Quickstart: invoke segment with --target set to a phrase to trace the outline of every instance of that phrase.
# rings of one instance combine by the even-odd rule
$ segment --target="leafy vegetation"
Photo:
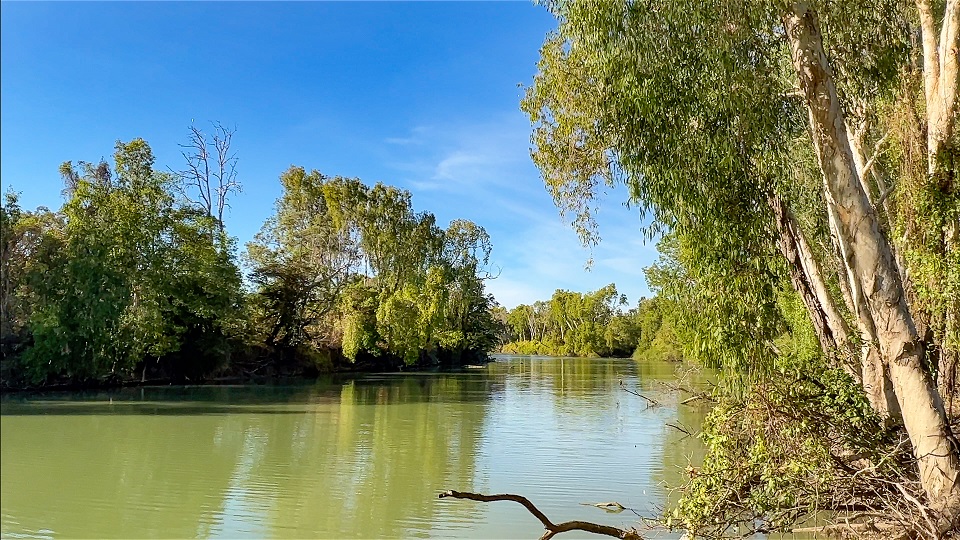
[[[496,302],[483,289],[491,246],[488,234],[474,223],[458,219],[442,230],[431,213],[414,213],[410,193],[380,184],[371,188],[356,179],[330,178],[294,166],[280,177],[284,190],[275,215],[266,222],[246,253],[252,290],[245,290],[233,240],[227,234],[221,217],[230,197],[240,189],[229,148],[232,132],[219,126],[211,141],[196,127],[184,154],[189,168],[184,174],[156,171],[151,147],[141,139],[117,144],[113,163],[64,163],[60,170],[65,182],[65,204],[58,212],[21,210],[16,195],[9,193],[2,209],[2,338],[5,384],[120,382],[135,380],[198,380],[218,374],[237,375],[315,372],[358,360],[380,367],[416,364],[459,363],[482,359],[494,346],[500,329],[490,310]]]
[[[374,359],[398,360],[407,365],[418,363],[457,363],[478,359],[494,346],[498,329],[489,309],[496,303],[484,290],[485,269],[492,247],[485,229],[469,221],[455,220],[445,230],[437,226],[433,214],[413,212],[410,193],[380,183],[371,188],[356,179],[326,176],[294,166],[280,177],[285,191],[277,203],[277,211],[247,248],[253,280],[258,292],[254,304],[256,327],[264,330],[263,342],[281,351],[336,349],[350,361]]]
[[[625,310],[626,298],[618,294],[616,286],[612,284],[593,292],[581,293],[557,290],[549,301],[539,301],[531,305],[520,305],[503,314],[507,330],[501,350],[508,353],[531,355],[626,357],[633,355],[641,358],[680,361],[679,344],[672,325],[673,307],[664,297],[642,298],[636,307]]]
[[[240,275],[229,251],[229,241],[219,233],[209,215],[176,201],[173,176],[154,171],[152,151],[142,139],[117,144],[114,170],[105,163],[81,163],[79,170],[68,162],[61,167],[67,200],[60,212],[22,213],[11,195],[4,210],[6,264],[11,282],[6,302],[11,308],[7,331],[29,332],[29,345],[20,359],[25,378],[35,384],[50,380],[86,380],[106,377],[129,378],[137,367],[141,376],[196,377],[225,365],[232,331],[240,314]]]

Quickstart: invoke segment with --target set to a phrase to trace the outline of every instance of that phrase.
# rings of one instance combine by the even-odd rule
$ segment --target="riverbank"
[[[57,391],[107,390],[113,389],[175,385],[231,385],[244,384],[257,385],[274,384],[289,381],[310,381],[324,375],[358,373],[426,372],[436,370],[457,369],[470,365],[482,365],[492,361],[491,357],[485,353],[472,351],[463,352],[456,361],[449,357],[441,358],[424,354],[416,363],[407,364],[400,358],[387,354],[378,356],[363,355],[353,362],[345,358],[341,351],[329,350],[322,354],[319,362],[316,355],[285,355],[281,354],[252,357],[230,361],[226,367],[206,376],[195,377],[185,376],[148,376],[147,366],[140,365],[130,376],[125,377],[115,374],[96,379],[77,380],[61,379],[50,380],[40,384],[30,384],[19,363],[20,358],[16,356],[6,357],[0,360],[0,393],[23,393]],[[138,370],[141,375],[136,377]]]
[[[523,340],[510,342],[503,345],[497,350],[499,354],[531,356],[561,357],[574,358],[622,358],[631,357],[635,359],[676,363],[682,362],[683,358],[676,344],[663,344],[655,342],[646,346],[641,345],[632,350],[626,347],[607,351],[605,355],[589,351],[586,355],[582,351],[578,351],[565,344],[549,340]]]

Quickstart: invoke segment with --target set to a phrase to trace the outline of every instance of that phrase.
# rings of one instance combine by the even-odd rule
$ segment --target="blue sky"
[[[236,128],[234,143],[243,192],[233,198],[226,226],[244,244],[258,231],[280,193],[278,175],[293,163],[331,175],[359,177],[369,185],[379,181],[411,190],[416,210],[433,212],[442,226],[457,218],[471,219],[488,230],[494,245],[492,262],[501,275],[487,286],[505,307],[548,298],[556,288],[590,291],[612,282],[633,302],[649,293],[641,270],[656,258],[655,246],[643,241],[638,212],[622,206],[627,194],[622,188],[606,194],[600,214],[602,244],[593,250],[594,268],[583,270],[590,255],[559,216],[529,156],[530,123],[518,107],[523,85],[532,83],[539,47],[556,23],[544,8],[527,2],[379,3],[226,3],[222,2],[48,3],[2,1],[0,17],[0,177],[4,188],[20,192],[23,207],[60,207],[61,182],[56,170],[61,162],[110,158],[115,141],[143,137],[153,146],[159,168],[183,169],[179,144],[186,142],[191,121],[206,130],[214,120]]]

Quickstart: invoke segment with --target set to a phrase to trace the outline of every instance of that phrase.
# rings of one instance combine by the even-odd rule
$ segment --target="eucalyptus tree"
[[[163,338],[159,298],[145,290],[159,247],[153,243],[170,217],[163,212],[173,203],[164,184],[169,178],[151,175],[153,156],[143,141],[138,140],[116,148],[117,176],[113,175],[105,162],[96,167],[83,164],[85,171],[80,173],[68,162],[61,167],[69,198],[62,210],[66,223],[61,247],[44,262],[49,271],[33,276],[38,299],[30,322],[35,344],[24,357],[35,378],[41,380],[49,374],[84,380],[111,374],[129,373],[136,363],[148,355],[158,356],[167,352],[172,344]]]
[[[904,423],[913,447],[927,503],[941,515],[944,528],[953,525],[960,511],[960,456],[936,383],[924,365],[930,359],[941,381],[953,370],[957,353],[960,256],[957,240],[960,205],[956,179],[957,76],[960,2],[865,0],[850,2],[598,2],[588,0],[550,3],[561,24],[542,47],[539,71],[522,104],[535,126],[533,156],[552,195],[587,244],[598,240],[593,213],[603,184],[626,183],[631,201],[655,218],[651,233],[672,231],[677,235],[684,278],[698,285],[702,316],[723,321],[713,326],[724,362],[760,370],[777,351],[772,341],[782,328],[777,292],[786,281],[803,302],[824,354],[858,378],[876,412]]]
[[[508,312],[506,321],[511,331],[510,337],[510,341],[533,341],[534,325],[532,321],[532,307],[529,305],[521,304]]]
[[[622,314],[621,307],[626,304],[626,298],[618,293],[615,285],[611,284],[595,291],[584,293],[563,290],[556,290],[549,301],[540,301],[532,305],[519,305],[507,314],[507,323],[512,331],[513,341],[521,343],[508,344],[507,350],[527,353],[527,349],[545,354],[584,356],[611,355],[615,350],[622,354],[632,354],[637,345],[636,340],[631,337],[634,314]],[[611,328],[614,323],[618,328]]]
[[[316,171],[307,172],[303,167],[292,167],[279,176],[284,191],[277,202],[275,215],[268,219],[253,241],[248,244],[248,257],[253,265],[252,279],[257,287],[268,330],[267,343],[281,348],[294,347],[302,343],[317,347],[329,343],[331,326],[328,315],[337,307],[342,290],[353,280],[353,274],[360,263],[361,251],[348,226],[338,221],[328,198],[336,204],[331,186],[347,189],[356,186],[359,182],[342,178],[331,179]]]
[[[483,227],[469,220],[459,219],[452,221],[444,231],[444,239],[441,255],[442,265],[448,275],[446,321],[447,332],[445,339],[447,347],[459,357],[465,351],[482,351],[491,349],[499,339],[500,327],[494,320],[491,310],[497,306],[495,302],[485,291],[485,281],[494,277],[488,268],[492,247],[490,236]]]
[[[18,194],[9,191],[5,196],[4,204],[0,209],[0,345],[4,355],[25,344],[28,333],[28,322],[32,311],[33,295],[29,284],[30,276],[37,271],[37,266],[49,251],[57,248],[64,225],[60,216],[46,208],[42,207],[34,211],[25,210],[20,207]]]
[[[437,226],[434,214],[414,211],[410,192],[379,183],[370,188],[357,179],[332,178],[294,166],[280,177],[284,190],[275,212],[248,248],[262,313],[270,329],[265,341],[271,346],[285,348],[306,345],[315,349],[340,349],[349,361],[363,356],[393,356],[411,364],[426,356],[436,360],[441,353],[459,358],[464,352],[490,350],[497,336],[488,308],[492,301],[484,292],[483,279],[490,252],[489,235],[480,227],[470,221],[456,220],[445,230]]]

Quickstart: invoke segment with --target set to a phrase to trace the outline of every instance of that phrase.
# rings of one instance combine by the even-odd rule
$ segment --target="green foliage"
[[[455,219],[446,230],[437,227],[433,214],[413,212],[411,193],[381,184],[369,188],[357,179],[331,178],[294,166],[280,177],[285,191],[277,203],[277,214],[269,219],[248,249],[263,327],[271,329],[264,339],[268,346],[280,349],[303,346],[314,349],[340,348],[349,361],[363,357],[398,358],[408,365],[425,359],[432,362],[482,354],[496,346],[501,331],[488,309],[494,303],[483,287],[491,246],[486,230],[469,221]]]
[[[658,246],[659,260],[646,270],[647,281],[667,308],[664,312],[670,319],[673,336],[664,336],[663,341],[675,344],[684,358],[709,367],[723,369],[734,381],[759,375],[772,369],[776,358],[774,342],[788,330],[777,299],[782,290],[774,273],[770,273],[764,282],[747,270],[738,276],[719,265],[702,262],[690,247],[696,241],[674,232],[661,238]],[[776,265],[778,259],[772,258],[764,262],[761,271],[767,271],[768,265]]]
[[[234,370],[256,372],[265,366],[256,356],[272,355],[273,373],[330,370],[339,348],[347,359],[417,362],[464,362],[484,355],[502,340],[503,324],[490,313],[496,302],[484,290],[491,245],[485,229],[469,221],[454,220],[446,230],[437,226],[433,214],[413,212],[411,193],[381,184],[369,187],[356,179],[334,178],[293,166],[279,177],[284,190],[274,214],[246,250],[254,293],[244,297],[234,254],[234,241],[225,234],[221,218],[226,196],[239,188],[231,168],[211,173],[204,168],[208,143],[196,129],[190,146],[199,154],[185,155],[191,172],[174,175],[155,171],[151,147],[142,139],[117,144],[113,165],[65,162],[60,168],[67,200],[59,213],[22,211],[11,193],[2,209],[2,341],[5,354],[33,341],[18,361],[25,382],[129,380],[135,377],[200,379],[227,366],[233,352],[244,356]],[[214,139],[216,152],[226,153],[232,132],[220,129]]]
[[[647,238],[660,238],[661,259],[647,271],[648,283],[663,303],[662,336],[640,330],[641,355],[656,350],[655,342],[677,346],[684,358],[723,369],[726,395],[705,430],[710,453],[673,519],[695,533],[724,533],[730,525],[784,527],[802,515],[848,502],[842,494],[860,491],[887,501],[880,449],[893,452],[866,404],[860,386],[826,365],[807,310],[789,279],[771,200],[790,209],[823,271],[825,284],[853,329],[853,300],[843,302],[846,270],[830,236],[822,173],[809,135],[806,103],[795,92],[797,84],[782,19],[783,4],[764,2],[647,2],[574,0],[547,3],[560,25],[542,46],[538,72],[521,105],[533,123],[533,157],[556,204],[588,245],[600,240],[594,218],[597,193],[606,185],[624,184],[630,191],[629,203],[651,218]],[[956,350],[960,258],[957,247],[960,201],[957,197],[955,143],[936,157],[938,174],[927,174],[923,89],[916,66],[920,63],[915,16],[911,4],[886,0],[857,0],[844,3],[813,2],[853,146],[876,159],[862,181],[883,232],[897,244],[899,264],[906,263],[911,309],[928,321],[942,351]],[[544,329],[555,323],[530,309],[508,316],[509,325],[521,339],[538,340],[536,319]],[[859,453],[877,466],[853,480],[836,462]],[[628,324],[611,329],[610,335],[634,335]]]
[[[377,331],[377,321],[376,317],[377,305],[377,295],[376,290],[357,283],[345,290],[342,299],[343,324],[342,349],[346,358],[355,360],[362,351],[378,356],[382,350],[378,345],[380,337]]]
[[[960,355],[960,187],[955,177],[960,159],[960,142],[942,153],[941,159],[947,162],[936,176],[928,177],[925,171],[911,170],[911,166],[902,155],[892,157],[900,164],[904,179],[898,186],[896,203],[901,210],[895,215],[894,237],[900,239],[900,250],[912,273],[911,282],[918,306],[926,315],[939,347],[949,354]]]
[[[624,311],[625,297],[618,294],[615,285],[611,284],[597,291],[585,293],[557,290],[549,301],[537,302],[533,305],[520,305],[506,313],[507,341],[500,349],[504,352],[518,354],[569,356],[613,356],[624,357],[632,355],[645,358],[679,361],[680,355],[672,327],[669,302],[663,298],[641,299],[637,307]]]
[[[214,244],[216,233],[208,217],[176,203],[174,177],[154,171],[152,151],[142,139],[117,144],[115,176],[105,162],[95,166],[81,162],[82,174],[68,162],[60,168],[67,185],[68,199],[62,209],[63,231],[51,232],[41,244],[51,246],[36,253],[36,264],[28,279],[33,305],[30,323],[34,343],[22,359],[28,378],[36,382],[61,378],[82,381],[110,376],[126,377],[150,358],[150,367],[171,376],[198,376],[210,372],[228,357],[226,327],[239,316],[240,277],[226,241]]]
[[[624,182],[630,190],[630,202],[654,217],[648,234],[668,233],[659,246],[666,259],[648,272],[648,281],[657,294],[676,306],[673,338],[665,334],[659,344],[669,356],[667,343],[681,343],[683,356],[738,373],[769,367],[770,345],[784,331],[776,300],[784,277],[766,196],[796,184],[785,177],[793,168],[793,140],[805,136],[805,115],[799,102],[789,97],[791,67],[785,44],[778,37],[754,29],[780,25],[780,16],[772,4],[726,3],[722,9],[706,4],[603,2],[555,3],[561,27],[545,42],[537,75],[522,104],[534,124],[534,158],[562,210],[575,213],[574,224],[588,242],[597,238],[591,223],[593,194],[602,183]],[[664,46],[664,35],[675,45]]]
[[[556,343],[551,340],[547,340],[543,341],[539,340],[522,340],[518,341],[512,341],[503,345],[501,351],[508,354],[545,356],[562,356],[559,352],[560,348]]]
[[[60,216],[42,207],[34,211],[25,211],[19,206],[17,193],[8,192],[5,197],[5,203],[0,209],[0,348],[4,355],[18,353],[27,343],[29,335],[29,320],[33,312],[34,292],[30,286],[30,276],[42,274],[46,269],[42,262],[58,249],[61,243],[64,225]]]
[[[738,533],[788,531],[798,519],[826,508],[865,503],[875,496],[891,496],[888,477],[902,475],[909,470],[911,459],[893,431],[887,431],[864,397],[859,385],[841,370],[807,366],[803,369],[784,370],[780,375],[750,389],[742,398],[726,395],[706,419],[701,436],[707,447],[707,456],[700,469],[688,468],[689,479],[680,502],[668,517],[668,525],[705,537],[719,537],[738,526]],[[865,462],[874,465],[854,474],[854,466]]]

